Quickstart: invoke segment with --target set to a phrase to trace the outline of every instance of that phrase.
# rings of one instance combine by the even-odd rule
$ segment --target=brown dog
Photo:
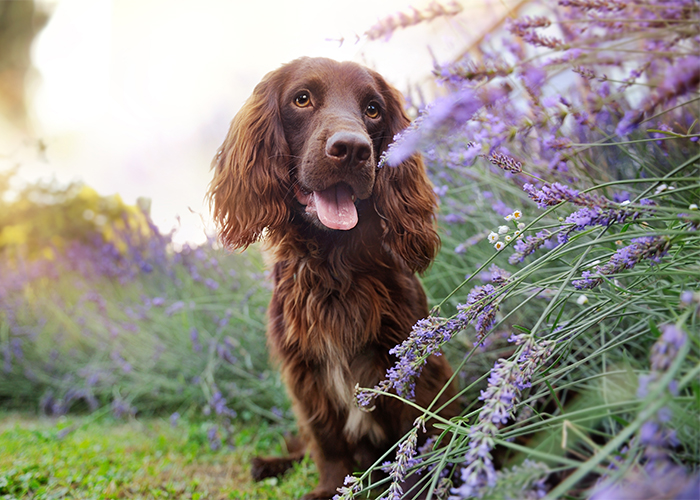
[[[303,499],[329,499],[352,471],[367,468],[409,430],[420,412],[394,398],[378,398],[374,412],[362,412],[354,402],[353,390],[357,383],[362,387],[376,386],[396,360],[388,351],[407,338],[414,323],[428,314],[426,296],[415,273],[426,270],[440,247],[434,224],[436,201],[420,157],[415,155],[397,167],[377,168],[377,161],[395,135],[409,125],[400,94],[375,72],[350,62],[339,63],[328,59],[301,58],[265,76],[236,117],[212,167],[216,170],[209,194],[222,241],[232,248],[246,247],[263,236],[273,259],[274,292],[269,309],[268,344],[281,367],[302,436],[320,472],[319,485]],[[415,386],[416,403],[426,408],[453,373],[444,357],[431,356]],[[259,476],[282,472],[291,464],[290,459],[258,459],[255,473]],[[458,412],[454,403],[441,412],[447,419]],[[439,407],[455,394],[451,388],[441,396]]]

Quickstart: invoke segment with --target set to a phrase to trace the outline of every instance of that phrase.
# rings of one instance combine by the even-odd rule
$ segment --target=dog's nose
[[[371,145],[368,139],[363,135],[351,132],[342,131],[334,133],[327,141],[326,146],[326,155],[331,158],[344,164],[352,167],[367,161],[371,155]]]

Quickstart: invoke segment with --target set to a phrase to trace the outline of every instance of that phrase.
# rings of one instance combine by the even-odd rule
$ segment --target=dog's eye
[[[296,96],[295,101],[294,99],[295,104],[299,107],[307,107],[311,102],[309,94],[306,92],[302,92]]]
[[[373,119],[377,118],[380,114],[380,109],[379,107],[376,103],[372,102],[367,107],[365,111],[365,113],[369,118]]]

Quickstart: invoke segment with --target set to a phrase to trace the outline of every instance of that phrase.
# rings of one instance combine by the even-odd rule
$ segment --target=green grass
[[[283,447],[280,428],[264,424],[253,426],[240,426],[233,432],[233,444],[218,451],[209,450],[207,435],[208,423],[181,421],[173,428],[166,419],[153,418],[119,421],[109,417],[73,416],[56,419],[40,418],[16,413],[0,414],[0,500],[23,499],[218,499],[255,500],[297,498],[312,488],[317,478],[315,468],[308,459],[281,478],[255,483],[250,479],[250,460],[255,455],[281,454]]]

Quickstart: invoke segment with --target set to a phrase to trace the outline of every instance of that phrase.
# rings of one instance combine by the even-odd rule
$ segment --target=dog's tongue
[[[313,191],[316,210],[320,221],[327,227],[331,229],[344,230],[352,229],[358,223],[358,216],[356,208],[354,204],[353,193],[350,187],[341,183],[322,191]]]

